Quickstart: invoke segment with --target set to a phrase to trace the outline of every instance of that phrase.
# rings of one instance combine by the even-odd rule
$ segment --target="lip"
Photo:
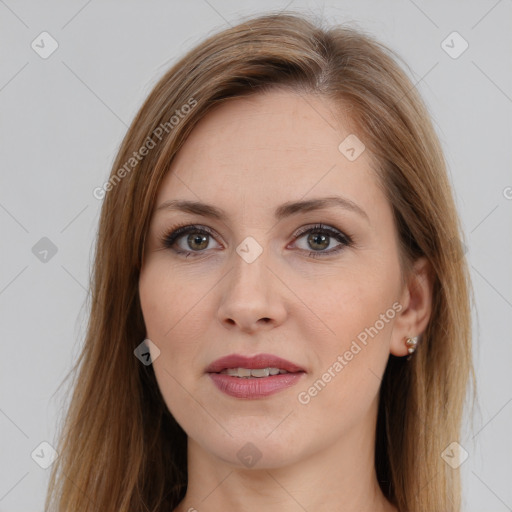
[[[289,361],[271,354],[262,353],[254,356],[245,356],[238,354],[233,354],[217,359],[206,368],[206,373],[218,373],[225,369],[238,367],[252,369],[260,369],[270,367],[283,369],[291,373],[300,372],[305,372],[305,370],[299,366]]]
[[[206,372],[219,390],[232,397],[243,399],[254,399],[267,397],[292,386],[298,382],[306,373],[304,369],[294,363],[270,354],[260,354],[251,357],[233,354],[219,359],[209,365]],[[238,367],[254,369],[258,369],[270,367],[283,369],[291,373],[278,374],[260,378],[241,378],[219,373],[225,369]]]

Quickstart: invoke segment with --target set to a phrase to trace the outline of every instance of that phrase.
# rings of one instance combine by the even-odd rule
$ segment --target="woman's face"
[[[275,467],[303,459],[359,433],[373,434],[379,388],[390,352],[400,356],[407,353],[397,321],[404,306],[396,234],[391,209],[370,168],[369,152],[361,147],[348,125],[333,117],[334,106],[315,96],[301,96],[291,92],[277,91],[229,101],[209,113],[196,127],[174,160],[159,190],[147,240],[139,292],[148,337],[161,351],[152,364],[166,405],[192,441],[211,456],[242,467],[257,459],[259,467]],[[232,354],[247,356],[269,354],[291,362],[303,372],[246,378],[206,371],[214,361]],[[278,367],[286,364],[258,358],[252,362],[221,362],[219,367],[251,368]],[[195,212],[171,208],[167,201],[194,201],[210,207]],[[340,197],[318,209],[289,205],[328,198]],[[178,226],[191,226],[190,231],[164,241]],[[208,214],[221,211],[222,217]]]

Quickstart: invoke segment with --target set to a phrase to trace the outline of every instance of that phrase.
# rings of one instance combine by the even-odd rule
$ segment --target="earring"
[[[408,348],[409,355],[408,359],[410,359],[411,355],[411,354],[415,352],[418,341],[418,336],[410,338],[411,337],[406,338],[406,342],[405,342]]]

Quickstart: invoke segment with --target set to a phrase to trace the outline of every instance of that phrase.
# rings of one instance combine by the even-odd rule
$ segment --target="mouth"
[[[219,390],[232,397],[240,399],[249,399],[264,398],[294,385],[306,374],[305,370],[297,365],[281,358],[269,354],[265,354],[249,357],[234,354],[217,360],[207,368],[206,372]]]

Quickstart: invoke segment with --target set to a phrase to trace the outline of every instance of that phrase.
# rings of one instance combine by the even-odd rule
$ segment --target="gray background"
[[[512,249],[512,175],[511,171],[512,81],[512,1],[359,1],[351,0],[334,2],[194,0],[189,2],[93,1],[48,2],[0,0],[0,126],[1,156],[0,219],[2,234],[0,276],[0,324],[3,356],[0,360],[0,512],[42,511],[49,469],[42,469],[30,456],[43,440],[53,444],[57,423],[62,416],[63,390],[56,389],[78,355],[85,330],[86,310],[84,304],[101,202],[91,192],[106,181],[117,149],[130,121],[156,81],[175,60],[211,32],[236,23],[240,15],[287,8],[325,14],[326,21],[347,23],[367,30],[401,54],[410,67],[409,74],[427,102],[446,153],[457,202],[467,237],[467,252],[476,294],[474,353],[481,408],[473,429],[468,427],[460,442],[470,455],[462,465],[465,511],[503,512],[512,510],[512,402],[512,340],[512,270],[510,264]],[[43,30],[49,32],[60,46],[45,60],[30,46]],[[447,54],[441,44],[455,30],[470,44],[457,59]],[[32,249],[45,236],[58,248],[41,262]],[[454,53],[461,49],[461,41],[448,39]]]

